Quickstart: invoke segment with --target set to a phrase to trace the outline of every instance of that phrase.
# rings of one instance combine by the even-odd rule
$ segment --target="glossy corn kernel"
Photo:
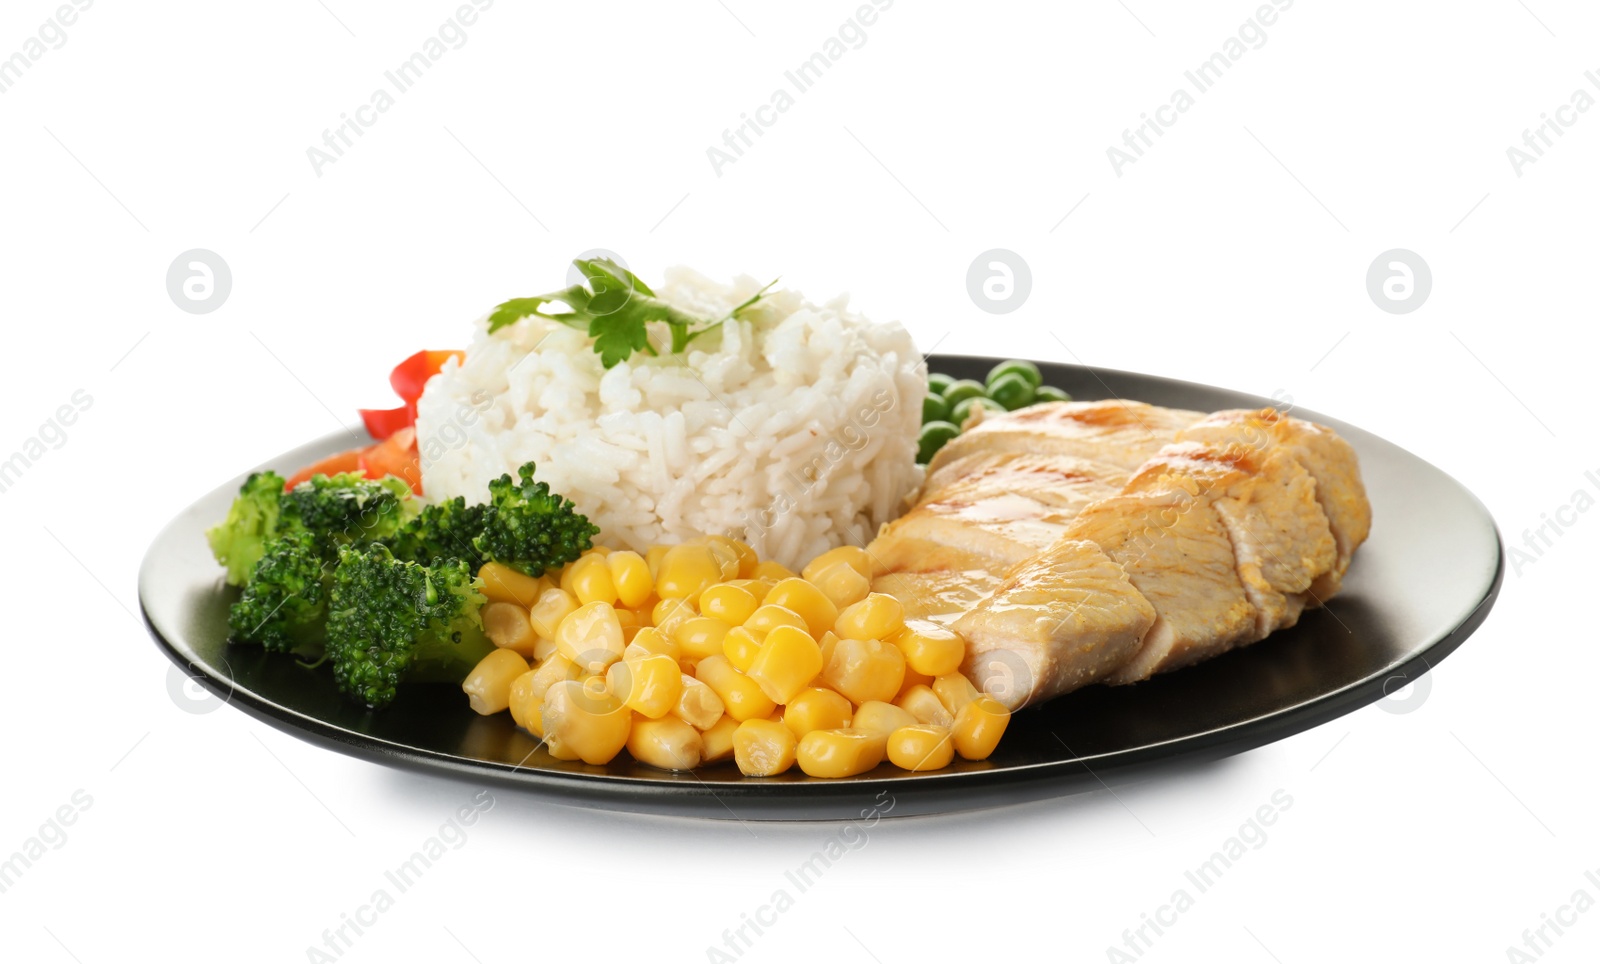
[[[721,620],[707,616],[697,616],[680,621],[672,635],[680,647],[681,658],[695,660],[723,653],[723,640],[729,630],[729,625]]]
[[[954,747],[950,730],[944,726],[925,724],[914,724],[895,730],[888,738],[886,754],[891,763],[900,768],[913,771],[937,770],[949,765],[953,761]]]
[[[657,654],[668,656],[676,662],[680,657],[680,646],[664,632],[657,627],[643,627],[630,640],[624,650],[623,659],[630,659]]]
[[[803,690],[814,680],[823,667],[820,649],[814,639],[804,630],[787,626],[778,626],[767,633],[747,673],[774,704],[784,704]]]
[[[482,592],[492,602],[516,603],[526,609],[531,608],[550,585],[547,579],[529,576],[496,562],[487,562],[478,570],[478,577],[483,580]]]
[[[530,670],[526,660],[511,649],[496,649],[484,657],[470,672],[462,684],[462,689],[469,697],[471,708],[482,715],[490,715],[507,709],[510,702],[510,689],[513,681]]]
[[[634,720],[625,745],[629,753],[638,761],[654,767],[670,770],[690,770],[701,763],[703,748],[702,736],[693,726],[675,717],[670,716],[660,719]]]
[[[764,603],[785,608],[800,616],[805,622],[808,631],[814,637],[833,628],[839,614],[837,607],[816,585],[799,578],[789,578],[777,582],[766,596]]]
[[[869,771],[881,762],[886,748],[886,738],[877,733],[852,727],[835,729],[813,730],[799,739],[796,752],[796,760],[802,771],[811,776],[825,778],[841,778],[860,774]]]
[[[850,567],[864,577],[871,577],[870,558],[864,548],[846,545],[825,552],[811,560],[803,569],[801,575],[811,581],[818,575],[835,564],[842,563]]]
[[[665,545],[656,545],[648,547],[644,555],[649,573],[653,581],[659,576],[660,564],[670,547]]]
[[[895,703],[914,717],[919,723],[943,726],[947,728],[954,725],[954,716],[928,685],[917,684],[903,689]]]
[[[873,700],[862,703],[855,711],[852,717],[851,727],[876,733],[886,738],[894,731],[903,727],[915,725],[919,722],[911,713],[891,703]]]
[[[572,573],[575,563],[566,566],[562,568],[555,578],[556,585],[565,592],[571,595],[573,591]]]
[[[717,581],[724,581],[739,578],[740,560],[738,552],[725,537],[709,536],[694,540],[710,549],[719,566],[719,576]]]
[[[741,625],[758,639],[764,638],[767,633],[779,626],[789,626],[803,630],[807,629],[807,624],[801,616],[791,610],[780,606],[763,604]]]
[[[578,666],[557,652],[546,659],[533,671],[533,678],[530,682],[530,692],[533,698],[543,700],[551,686],[558,682],[580,679],[582,673]]]
[[[962,673],[949,673],[935,678],[931,688],[953,718],[959,715],[960,710],[980,694],[967,678]]]
[[[572,564],[571,583],[573,594],[581,605],[599,602],[614,606],[619,598],[605,554],[584,555]]]
[[[621,626],[613,607],[601,600],[583,605],[564,618],[557,629],[555,637],[559,653],[574,663],[588,675],[603,673],[606,667],[622,658],[624,644]]]
[[[553,654],[557,653],[557,645],[553,639],[538,636],[534,648],[533,660],[541,663]]]
[[[731,626],[740,626],[753,615],[760,604],[755,595],[743,586],[730,583],[720,583],[707,588],[699,598],[699,610],[703,615],[719,619]]]
[[[734,753],[733,737],[740,725],[739,721],[724,715],[714,725],[702,731],[702,764],[711,764],[733,759]]]
[[[654,591],[654,583],[646,560],[636,552],[623,550],[613,552],[604,557],[607,569],[620,604],[628,608],[639,607]]]
[[[892,641],[902,650],[909,668],[920,674],[933,677],[955,672],[959,669],[965,656],[965,642],[958,634],[937,624],[924,620],[908,620],[903,629],[892,637]]]
[[[516,724],[538,736],[542,736],[542,699],[533,694],[536,673],[530,670],[513,680],[509,692],[509,711]]]
[[[753,679],[740,672],[723,655],[714,655],[700,660],[696,668],[696,678],[711,688],[721,700],[726,713],[741,722],[769,716],[775,708],[776,704]]]
[[[905,628],[902,605],[896,597],[881,593],[870,593],[861,600],[841,609],[833,626],[834,631],[842,638],[865,640],[876,640],[889,638],[899,633]]]
[[[706,537],[706,542],[719,546],[732,553],[736,560],[736,570],[729,578],[750,578],[759,562],[759,558],[753,549],[746,543],[728,536],[713,535]]]
[[[783,723],[764,719],[751,719],[741,722],[733,735],[734,757],[739,770],[746,776],[773,776],[787,771],[796,762],[797,738]]]
[[[903,681],[905,665],[903,654],[893,644],[874,639],[870,640],[843,638],[831,643],[821,677],[823,682],[849,699],[858,706],[869,701],[891,702],[899,692]]]
[[[782,720],[798,738],[813,730],[843,728],[851,725],[853,708],[847,698],[832,690],[820,687],[810,687],[801,691],[783,706]]]
[[[675,658],[662,654],[653,654],[634,659],[627,659],[611,664],[606,674],[608,688],[631,709],[650,719],[660,719],[672,711],[682,694],[682,674]]]
[[[837,608],[842,609],[859,601],[867,596],[870,590],[870,580],[856,569],[843,562],[834,562],[812,576],[806,578],[823,592]]]
[[[741,626],[730,629],[722,639],[723,654],[740,671],[747,672],[753,664],[761,646],[761,640],[757,638],[748,630]]]
[[[652,609],[651,624],[671,636],[682,621],[695,617],[696,613],[692,604],[682,598],[662,598]]]
[[[656,592],[664,599],[687,599],[693,602],[705,588],[723,579],[723,566],[710,546],[700,543],[684,543],[670,548],[663,556],[656,579]]]
[[[772,559],[758,562],[751,572],[751,578],[769,580],[775,583],[783,579],[793,577],[798,574]]]
[[[710,729],[724,716],[725,707],[720,697],[710,686],[693,676],[681,674],[682,691],[672,714],[701,730]]]
[[[979,695],[964,705],[956,715],[955,722],[951,730],[955,751],[968,760],[985,760],[996,748],[1009,722],[1010,711],[998,701],[986,695]]]
[[[601,545],[595,545],[590,548],[582,551],[579,556],[597,555],[604,556],[609,554],[613,551],[609,546]]]
[[[484,605],[480,611],[484,632],[497,647],[515,652],[525,658],[535,657],[538,638],[529,621],[528,610],[513,602],[492,601]]]
[[[554,639],[561,621],[578,607],[576,599],[567,591],[556,588],[551,588],[542,593],[538,601],[529,612],[530,623],[536,634],[542,638]]]
[[[626,744],[631,728],[633,714],[616,696],[585,685],[578,681],[562,681],[550,687],[544,699],[541,714],[545,740],[553,755],[567,753],[592,765],[602,765],[610,761]]]

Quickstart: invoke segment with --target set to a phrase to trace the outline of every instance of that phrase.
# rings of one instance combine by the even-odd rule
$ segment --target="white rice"
[[[844,543],[862,545],[899,512],[923,474],[915,459],[927,372],[909,334],[899,323],[873,323],[847,309],[844,296],[817,307],[789,290],[775,290],[741,319],[695,341],[685,355],[635,355],[606,371],[585,333],[542,318],[527,318],[490,336],[483,319],[462,363],[451,362],[429,383],[420,403],[417,424],[426,496],[484,501],[489,481],[533,460],[538,478],[569,498],[601,529],[601,543],[638,550],[711,533],[744,539],[761,555],[797,569],[817,554]],[[669,269],[657,296],[701,318],[719,318],[759,290],[759,282],[746,276],[725,287],[685,268]]]

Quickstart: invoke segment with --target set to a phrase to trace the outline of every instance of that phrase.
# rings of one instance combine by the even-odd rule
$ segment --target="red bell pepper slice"
[[[464,358],[464,351],[455,350],[431,351],[426,350],[415,353],[393,369],[390,379],[391,385],[399,397],[406,401],[414,414],[416,402],[421,396],[428,380],[438,373],[450,358]]]
[[[381,441],[389,438],[397,432],[414,424],[414,413],[409,405],[403,405],[393,409],[383,410],[360,409],[359,411],[367,431],[376,439]]]

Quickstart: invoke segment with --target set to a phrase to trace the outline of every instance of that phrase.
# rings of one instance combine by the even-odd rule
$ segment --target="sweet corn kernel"
[[[886,738],[894,731],[906,726],[916,725],[919,721],[907,711],[891,703],[873,700],[862,703],[853,714],[851,727],[877,733]]]
[[[713,655],[700,660],[696,668],[696,678],[711,688],[721,700],[727,714],[742,722],[747,720],[768,717],[775,708],[775,702],[766,695],[756,681],[740,672],[723,655]]]
[[[721,583],[704,590],[699,599],[699,609],[703,615],[719,619],[731,626],[740,626],[753,615],[759,605],[758,599],[747,588],[731,583]]]
[[[536,672],[530,670],[513,680],[509,693],[509,708],[511,716],[516,724],[538,736],[542,736],[542,699],[533,695]]]
[[[723,566],[709,545],[697,543],[684,543],[670,548],[663,557],[656,580],[656,591],[664,600],[672,598],[687,599],[692,603],[706,587],[723,579]]]
[[[852,725],[852,706],[844,696],[830,689],[815,687],[804,689],[783,706],[783,721],[798,738],[813,730],[843,728]]]
[[[707,537],[707,541],[722,546],[733,553],[737,561],[737,569],[734,575],[727,578],[749,578],[759,563],[759,559],[754,550],[746,543],[728,536],[714,535]]]
[[[682,691],[677,704],[672,711],[673,715],[704,731],[715,725],[724,715],[725,707],[719,695],[705,683],[693,676],[681,674]]]
[[[924,620],[908,620],[903,629],[891,638],[905,656],[908,667],[923,675],[934,677],[958,671],[965,656],[965,642],[958,634],[935,623]]]
[[[573,592],[572,576],[573,564],[569,564],[563,567],[557,575],[555,581],[558,587],[569,594]]]
[[[578,607],[576,599],[567,591],[555,587],[545,591],[530,611],[530,624],[537,635],[543,638],[554,639],[561,621]]]
[[[874,732],[850,727],[846,728],[814,730],[799,739],[795,758],[802,771],[811,776],[825,778],[842,778],[866,772],[881,763],[886,747],[886,738]]]
[[[663,654],[654,654],[635,659],[627,659],[611,664],[606,674],[608,688],[631,709],[650,719],[659,719],[668,714],[676,705],[682,693],[682,676],[676,659]]]
[[[776,627],[785,625],[804,630],[808,627],[806,621],[798,614],[782,606],[762,604],[742,625],[757,639],[764,638],[766,634]]]
[[[979,695],[964,705],[956,715],[955,723],[951,730],[955,751],[968,760],[985,760],[996,748],[1009,722],[1010,711],[998,701],[986,695]]]
[[[954,723],[954,717],[930,687],[921,683],[904,689],[894,703],[908,712],[920,723],[951,727]]]
[[[834,604],[837,608],[844,608],[866,597],[870,590],[870,580],[856,569],[843,562],[834,562],[815,574],[806,578],[818,587]]]
[[[606,667],[622,658],[624,646],[621,627],[614,608],[602,600],[582,605],[563,619],[555,635],[559,652],[588,674],[603,673]]]
[[[577,681],[563,681],[551,686],[544,699],[541,714],[545,740],[552,754],[569,753],[591,765],[602,765],[610,761],[626,744],[632,725],[633,712],[612,694],[602,692]]]
[[[891,763],[900,768],[913,771],[938,770],[948,765],[953,761],[954,749],[950,730],[944,726],[925,724],[917,724],[899,728],[889,735],[886,754]]]
[[[535,644],[533,657],[535,661],[542,662],[557,652],[557,646],[554,640],[549,638],[539,637]]]
[[[869,593],[865,598],[842,609],[839,613],[833,627],[836,633],[843,638],[873,640],[890,638],[904,629],[903,606],[895,597],[881,593]]]
[[[750,579],[745,588],[753,594],[759,603],[764,603],[768,594],[775,585],[777,581],[764,578]]]
[[[953,718],[959,715],[961,709],[980,694],[965,676],[958,672],[936,676],[931,688]]]
[[[708,547],[717,561],[720,569],[718,581],[724,581],[739,578],[740,560],[739,554],[725,537],[707,536],[693,541]]]
[[[651,624],[671,636],[681,621],[692,618],[696,615],[693,605],[682,598],[663,598],[652,609]]]
[[[677,718],[668,716],[662,719],[644,719],[634,721],[625,745],[630,754],[641,763],[666,770],[689,770],[700,764],[703,751],[702,735],[689,724]]]
[[[549,580],[529,576],[496,562],[489,562],[480,567],[478,575],[483,581],[482,592],[490,601],[516,603],[525,609],[531,608],[550,585]]]
[[[605,557],[605,562],[620,604],[630,608],[639,607],[654,591],[654,581],[644,558],[634,551],[620,550],[611,553]]]
[[[740,723],[733,735],[735,761],[741,773],[747,776],[773,776],[784,772],[794,765],[796,759],[797,737],[781,723],[765,719],[750,719]]]
[[[775,582],[796,576],[796,573],[776,561],[770,560],[758,562],[751,572],[751,578],[769,580]]]
[[[484,657],[467,676],[462,685],[462,689],[469,697],[471,708],[482,715],[490,715],[507,709],[510,702],[510,688],[513,681],[530,670],[526,660],[511,649],[495,649]]]
[[[530,693],[533,698],[543,701],[549,688],[557,682],[580,679],[582,673],[578,666],[557,652],[548,657],[535,669],[533,678],[530,682]]]
[[[595,545],[590,548],[581,552],[580,556],[596,555],[603,556],[607,555],[613,551],[610,547],[603,545]]]
[[[680,647],[681,658],[699,660],[707,656],[723,654],[723,639],[729,630],[729,625],[721,620],[707,616],[698,616],[680,621],[672,635]]]
[[[644,655],[659,654],[669,656],[676,662],[680,657],[679,645],[661,630],[655,627],[642,627],[625,648],[623,656],[624,659],[636,658]]]
[[[510,650],[526,658],[535,656],[538,639],[531,626],[526,608],[514,602],[493,601],[486,603],[480,611],[484,632],[497,647]]]
[[[724,714],[714,725],[702,731],[702,764],[712,764],[732,759],[734,754],[733,736],[742,723]]]
[[[863,577],[870,578],[872,574],[870,558],[864,548],[846,545],[827,551],[816,557],[804,567],[801,574],[805,579],[814,581],[815,577],[837,563],[843,563],[853,569]]]
[[[645,555],[648,570],[653,582],[659,575],[660,564],[670,547],[663,545],[654,545],[647,549]]]
[[[786,703],[808,686],[822,669],[822,658],[818,645],[805,630],[787,626],[778,626],[768,632],[747,672],[748,677],[755,681],[765,695],[776,704]]]
[[[723,653],[736,668],[743,672],[747,672],[753,664],[761,646],[761,640],[757,639],[750,631],[741,626],[730,629],[723,638]]]
[[[905,669],[904,656],[893,644],[874,639],[866,640],[840,638],[830,646],[827,660],[821,674],[824,683],[848,698],[858,706],[869,701],[891,702],[900,690]]]
[[[598,602],[614,606],[618,600],[618,594],[605,555],[591,554],[583,556],[572,564],[572,592],[581,605]]]
[[[839,614],[838,607],[812,583],[800,578],[787,578],[775,584],[765,598],[764,604],[783,607],[800,616],[805,622],[808,632],[814,637],[833,628]]]

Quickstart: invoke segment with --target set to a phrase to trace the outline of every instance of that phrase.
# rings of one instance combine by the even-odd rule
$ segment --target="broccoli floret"
[[[486,560],[474,544],[477,537],[484,531],[485,517],[488,507],[482,504],[468,506],[462,496],[424,507],[420,513],[404,525],[390,544],[397,558],[429,565],[448,559],[460,559],[466,562],[472,572],[477,572]]]
[[[241,488],[224,521],[206,532],[207,539],[216,560],[227,569],[226,581],[231,585],[243,586],[263,554],[265,543],[276,532],[279,522],[285,479],[272,471],[251,474]]]
[[[337,545],[382,541],[393,537],[418,511],[419,505],[405,481],[392,477],[372,481],[357,473],[341,473],[330,476],[317,475],[282,494],[280,530],[304,529],[332,544],[326,547],[331,554]]]
[[[331,581],[332,561],[318,546],[318,540],[308,532],[298,531],[272,538],[266,543],[264,553],[253,569],[242,597],[230,608],[229,623],[231,638],[239,642],[256,643],[271,651],[293,652],[313,659],[321,649],[324,636],[324,621]]]
[[[432,680],[460,681],[494,646],[483,633],[479,611],[485,600],[468,564],[458,559],[442,561],[432,566],[396,559],[385,545],[341,549],[333,577],[327,622],[327,650],[339,688],[351,698],[375,709],[392,702],[402,682]]]
[[[567,498],[551,493],[547,483],[532,481],[536,465],[531,461],[519,468],[520,483],[507,474],[489,484],[490,498],[484,517],[482,531],[474,541],[474,547],[485,557],[534,577],[571,562],[592,546],[592,537],[600,532]]]

